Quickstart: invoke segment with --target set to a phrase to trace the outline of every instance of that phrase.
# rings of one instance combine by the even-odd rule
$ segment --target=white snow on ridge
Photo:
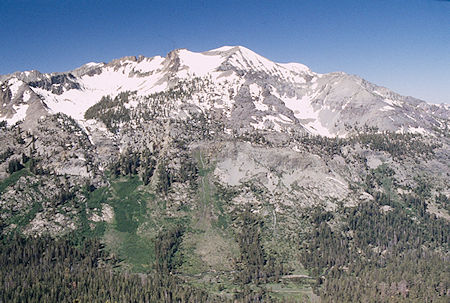
[[[277,64],[263,57],[244,47],[239,47],[239,52],[234,53],[228,60],[231,63],[236,66],[238,66],[244,69],[251,69],[260,71],[264,71],[269,73],[277,69]]]
[[[220,55],[227,55],[225,59],[234,66],[245,70],[262,71],[272,75],[278,76],[296,83],[305,83],[306,81],[302,74],[314,75],[307,66],[299,63],[276,63],[256,53],[251,50],[241,46],[225,46],[220,48],[214,49],[204,53],[204,54],[213,53],[224,53]],[[227,53],[232,49],[236,50],[232,53]]]
[[[211,55],[200,53],[191,52],[187,50],[183,49],[178,51],[179,53],[179,57],[181,61],[181,65],[187,66],[191,72],[197,76],[203,76],[214,71],[221,65],[224,60],[223,56],[217,55]]]
[[[207,52],[224,52],[228,51],[233,48],[237,46],[223,46],[215,49],[213,49]]]
[[[286,69],[299,73],[307,73],[311,72],[309,68],[305,65],[298,63],[278,63],[278,65]]]
[[[60,95],[55,95],[46,90],[38,88],[32,88],[33,91],[44,97],[47,105],[53,113],[61,112],[71,116],[78,120],[83,119],[84,113],[88,108],[95,104],[104,96],[109,95],[112,97],[123,91],[138,91],[138,95],[145,95],[164,90],[168,84],[163,82],[159,85],[155,85],[162,75],[157,74],[142,78],[140,77],[129,77],[129,72],[133,67],[132,63],[130,67],[126,66],[116,71],[110,67],[104,69],[102,73],[91,76],[85,75],[78,80],[82,89],[76,89],[68,90]]]
[[[141,72],[149,72],[157,70],[162,67],[162,63],[166,59],[160,56],[156,56],[151,58],[146,58],[142,61],[137,64],[134,68],[134,70]]]
[[[89,62],[85,64],[82,66],[89,67],[93,67],[98,66],[103,64],[101,63],[93,62]]]
[[[80,121],[84,118],[84,112],[104,96],[114,97],[122,91],[137,91],[137,100],[143,100],[143,96],[163,91],[176,84],[179,79],[191,80],[194,76],[206,79],[190,97],[175,100],[170,115],[179,115],[183,108],[196,108],[200,111],[207,111],[214,107],[230,118],[235,98],[242,88],[248,87],[256,116],[252,125],[256,128],[272,128],[279,131],[288,124],[300,122],[311,134],[331,137],[345,133],[340,124],[358,106],[363,107],[365,98],[369,99],[367,115],[377,112],[376,117],[381,116],[394,120],[391,116],[404,118],[406,116],[413,121],[405,122],[400,132],[427,133],[422,127],[408,127],[408,125],[423,125],[407,113],[419,117],[418,111],[398,108],[408,105],[408,101],[384,88],[363,85],[352,77],[344,77],[344,73],[323,74],[313,73],[307,66],[297,63],[275,63],[244,47],[236,46],[224,46],[207,52],[198,53],[183,49],[172,52],[166,57],[126,57],[107,63],[90,62],[84,65],[85,69],[76,69],[74,82],[80,84],[80,89],[70,89],[65,85],[61,86],[64,90],[61,96],[39,88],[25,89],[25,84],[16,78],[9,78],[5,81],[16,101],[22,94],[24,103],[29,102],[33,91],[41,96],[52,113],[62,112]],[[284,102],[285,108],[279,109],[272,100],[263,98],[269,85],[272,94]],[[27,108],[22,106],[15,106],[17,113],[8,123],[14,123],[23,118]],[[436,111],[440,108],[417,107],[427,113]],[[91,70],[98,66],[98,73],[91,73],[80,76],[82,72]],[[125,107],[135,107],[138,103],[130,102]],[[395,123],[387,126],[393,130],[397,129]],[[293,115],[285,112],[286,108],[292,110]],[[41,74],[43,79],[51,74]],[[279,113],[284,112],[287,116]]]
[[[292,121],[290,118],[282,114],[279,114],[279,116],[284,122],[291,123]]]
[[[413,117],[408,114],[405,115],[410,119],[414,121],[417,121],[417,119]]]
[[[44,97],[46,103],[52,112],[62,112],[78,119],[82,119],[85,111],[100,100],[104,96],[109,95],[113,97],[122,91],[137,91],[139,97],[167,89],[168,83],[164,80],[166,75],[162,72],[166,58],[157,56],[150,58],[145,58],[141,61],[125,60],[121,61],[119,66],[107,66],[102,63],[90,62],[83,66],[89,67],[102,66],[102,72],[94,75],[84,75],[76,80],[82,88],[64,91],[60,96],[45,90],[37,88],[31,88],[35,92]],[[180,59],[181,69],[178,74],[179,77],[188,77],[193,74],[197,76],[205,76],[209,73],[219,83],[241,79],[234,73],[224,76],[223,72],[218,72],[217,69],[225,60],[247,69],[257,69],[279,75],[296,82],[304,83],[305,79],[297,74],[309,70],[305,65],[293,63],[283,64],[275,63],[243,47],[226,46],[203,53],[196,53],[181,49],[176,52]],[[254,84],[250,89],[252,96],[259,99],[261,88]],[[254,105],[259,110],[266,111],[269,107],[258,100]],[[144,77],[138,75],[130,76],[133,71],[137,71],[149,74]],[[225,56],[222,52],[229,51],[236,47],[236,51]]]

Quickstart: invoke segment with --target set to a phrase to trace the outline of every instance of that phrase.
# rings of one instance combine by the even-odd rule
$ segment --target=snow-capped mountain
[[[191,285],[221,296],[207,302],[249,302],[272,301],[281,296],[287,301],[322,300],[312,290],[331,294],[340,289],[342,301],[358,301],[347,296],[348,284],[358,285],[369,301],[385,302],[388,297],[399,302],[412,298],[438,302],[450,293],[446,279],[441,284],[442,270],[448,262],[448,246],[450,231],[450,156],[449,107],[402,96],[352,75],[343,73],[317,74],[304,65],[275,63],[243,47],[222,47],[208,52],[196,53],[181,49],[170,52],[166,57],[127,57],[107,63],[88,63],[70,72],[46,74],[35,71],[20,72],[0,77],[0,121],[0,148],[0,248],[0,260],[9,260],[16,247],[23,247],[25,262],[16,258],[14,265],[27,264],[24,274],[36,280],[29,266],[28,249],[20,234],[33,239],[47,263],[37,268],[48,277],[48,263],[62,269],[58,278],[65,285],[82,285],[80,264],[98,264],[107,285],[117,283],[120,270],[140,283],[139,288],[170,284],[181,290]],[[78,255],[61,246],[46,246],[50,243],[64,243],[80,247],[79,255],[87,256],[84,262],[68,258],[59,265],[52,256]],[[1,278],[0,289],[14,290],[15,281]],[[245,293],[258,287],[267,297]],[[98,243],[100,251],[87,251],[90,243]],[[163,298],[174,299],[171,293],[160,294],[153,301]],[[200,296],[181,299],[191,303],[205,296]],[[66,265],[73,267],[73,275],[66,275]],[[76,297],[79,287],[65,292]],[[91,277],[95,268],[89,265],[88,272]],[[27,289],[16,287],[22,295]]]
[[[329,136],[343,136],[356,127],[370,126],[385,130],[400,132],[433,133],[433,130],[444,130],[448,128],[449,105],[432,105],[414,98],[401,96],[383,87],[379,87],[356,76],[339,72],[319,75],[300,63],[275,63],[242,46],[225,46],[220,48],[200,53],[191,52],[184,49],[174,50],[165,57],[126,57],[107,63],[88,63],[72,71],[64,73],[43,74],[37,71],[29,71],[0,76],[0,119],[11,125],[22,119],[30,129],[39,118],[50,113],[62,112],[82,123],[87,109],[97,103],[105,96],[115,97],[122,92],[136,92],[126,107],[133,108],[146,103],[152,94],[166,92],[180,85],[191,90],[190,94],[172,99],[168,115],[172,117],[187,117],[192,111],[208,112],[221,117],[227,128],[239,131],[250,131],[254,129],[273,129],[277,131],[296,128],[314,134]]]

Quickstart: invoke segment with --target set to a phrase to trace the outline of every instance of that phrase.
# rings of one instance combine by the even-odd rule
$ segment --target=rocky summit
[[[197,301],[241,301],[370,302],[366,298],[379,302],[448,302],[450,294],[449,268],[450,170],[449,126],[450,108],[448,104],[434,105],[412,97],[405,97],[353,75],[340,72],[319,75],[300,63],[275,63],[242,46],[226,46],[201,53],[180,49],[172,51],[165,57],[126,57],[106,63],[88,63],[69,72],[45,74],[33,70],[0,76],[0,232],[4,237],[49,237],[53,239],[77,239],[78,244],[96,240],[102,254],[95,269],[146,274],[169,277],[196,295]],[[181,295],[166,284],[174,299]]]

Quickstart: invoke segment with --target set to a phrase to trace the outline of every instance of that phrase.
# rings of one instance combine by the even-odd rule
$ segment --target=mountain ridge
[[[0,77],[2,85],[0,119],[12,124],[20,120],[34,121],[46,113],[62,112],[80,121],[87,109],[97,103],[105,95],[113,97],[124,91],[136,91],[138,96],[144,96],[168,90],[181,80],[189,80],[195,78],[209,78],[216,84],[215,93],[228,100],[227,108],[223,108],[222,112],[228,115],[236,108],[242,105],[242,98],[253,98],[253,106],[257,112],[249,110],[240,115],[247,128],[264,128],[271,127],[279,130],[287,125],[300,124],[308,133],[329,136],[347,136],[346,125],[365,124],[384,130],[400,132],[416,132],[432,134],[434,128],[445,129],[450,106],[443,105],[433,105],[412,97],[404,97],[383,87],[377,86],[359,77],[341,72],[322,74],[315,73],[301,63],[275,63],[242,46],[225,46],[216,49],[197,53],[182,49],[173,50],[164,57],[127,56],[107,63],[88,63],[69,72],[44,74],[34,71],[18,72]],[[202,111],[211,109],[194,104]],[[234,90],[235,96],[226,92]],[[33,110],[27,111],[29,105]],[[357,115],[359,121],[354,121]],[[215,109],[221,107],[213,105]]]

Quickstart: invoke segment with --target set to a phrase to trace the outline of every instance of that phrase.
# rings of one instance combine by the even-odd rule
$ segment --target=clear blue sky
[[[322,73],[340,71],[358,75],[374,83],[385,86],[401,94],[410,95],[435,103],[450,102],[450,1],[424,0],[343,0],[251,1],[239,0],[178,1],[164,0],[159,1],[39,0],[1,0],[0,8],[0,74],[33,69],[44,72],[67,71],[90,61],[105,62],[124,56],[141,54],[146,56],[163,55],[175,48],[186,48],[193,51],[203,51],[225,45],[243,45],[274,61],[281,62],[299,62],[307,65],[314,71]]]

